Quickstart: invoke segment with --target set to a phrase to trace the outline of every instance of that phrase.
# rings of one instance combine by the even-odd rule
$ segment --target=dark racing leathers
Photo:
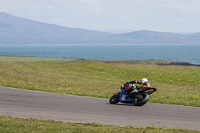
[[[134,84],[140,84],[141,87],[150,87],[150,84],[143,81],[144,82],[135,80],[134,81],[126,82],[126,85],[134,88],[135,88],[139,86]]]
[[[129,86],[130,88],[129,92],[128,90],[129,94],[136,93],[137,93],[137,90],[142,88],[145,87],[150,87],[150,84],[143,81],[144,82],[135,80],[134,81],[126,82],[126,86]],[[138,85],[135,84],[140,84]]]

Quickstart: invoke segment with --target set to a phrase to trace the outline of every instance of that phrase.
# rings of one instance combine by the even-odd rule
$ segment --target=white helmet
[[[142,82],[148,83],[148,79],[146,78],[142,78],[141,81]]]

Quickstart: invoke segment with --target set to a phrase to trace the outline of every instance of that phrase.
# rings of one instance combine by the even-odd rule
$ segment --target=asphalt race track
[[[157,104],[148,103],[141,107],[137,107],[130,104],[121,104],[113,105],[109,104],[108,99],[94,98],[77,96],[57,94],[25,90],[4,87],[0,87],[0,115],[7,115],[15,117],[30,118],[59,120],[71,122],[96,123],[104,124],[109,125],[119,125],[136,126],[140,126],[144,127],[154,125],[159,127],[176,128],[180,128],[196,130],[200,130],[200,107],[192,107],[171,105]]]

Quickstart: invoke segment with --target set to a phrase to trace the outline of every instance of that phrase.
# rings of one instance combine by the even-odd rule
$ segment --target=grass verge
[[[180,129],[170,129],[154,127],[154,126],[143,128],[139,127],[135,127],[125,126],[126,127],[118,126],[113,126],[97,124],[93,123],[94,124],[68,123],[59,121],[47,120],[28,119],[18,118],[14,118],[7,116],[0,116],[0,132],[7,133],[22,133],[20,132],[27,133],[35,133],[33,132],[42,133],[46,133],[44,132],[51,133],[100,133],[113,133],[111,132],[120,133],[199,133],[199,131],[186,130]]]
[[[0,86],[12,87],[33,90],[43,91],[64,94],[71,94],[75,95],[97,97],[106,98],[110,98],[114,93],[118,92],[121,84],[131,80],[138,80],[144,77],[148,78],[152,86],[156,87],[158,90],[157,92],[150,96],[150,102],[155,103],[171,104],[191,106],[195,106],[200,107],[200,95],[199,91],[200,85],[200,67],[194,66],[162,66],[151,64],[147,65],[141,64],[135,64],[117,63],[115,60],[115,63],[107,63],[100,61],[96,61],[76,59],[43,58],[25,57],[10,57],[0,56]],[[152,60],[149,60],[148,63]]]

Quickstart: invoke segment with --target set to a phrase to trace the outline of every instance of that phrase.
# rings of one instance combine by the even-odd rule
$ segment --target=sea
[[[62,58],[79,58],[88,59],[109,60],[142,60],[151,59],[168,60],[175,61],[186,62],[199,65],[200,63],[200,45],[67,45],[63,46],[0,46],[0,55],[13,56],[24,56],[39,57]]]

